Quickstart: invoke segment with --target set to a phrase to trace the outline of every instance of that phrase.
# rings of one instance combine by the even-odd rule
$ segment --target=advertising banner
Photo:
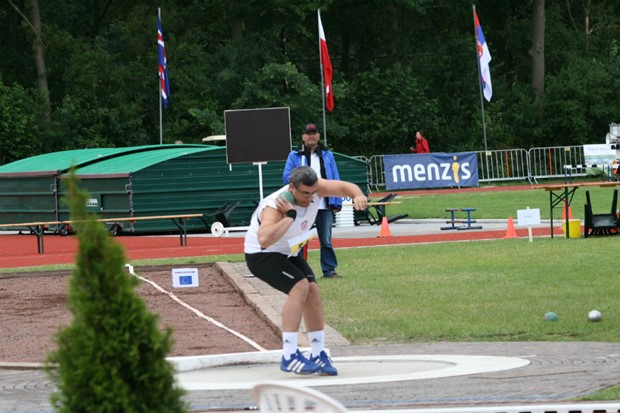
[[[386,190],[420,189],[425,188],[458,187],[479,187],[477,157],[475,152],[461,152],[459,153],[438,153],[422,154],[384,155],[384,169],[386,186]]]
[[[586,174],[589,176],[601,175],[601,171],[610,172],[613,163],[616,159],[616,150],[611,148],[611,145],[607,144],[597,144],[595,145],[583,145],[583,156],[586,163]],[[613,172],[609,174],[611,176]]]

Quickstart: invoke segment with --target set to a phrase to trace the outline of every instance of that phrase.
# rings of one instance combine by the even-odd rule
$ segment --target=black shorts
[[[288,294],[297,282],[306,279],[310,282],[316,282],[314,274],[311,268],[303,257],[299,256],[288,257],[279,253],[259,253],[249,254],[245,254],[246,263],[251,273],[263,281],[280,291]]]

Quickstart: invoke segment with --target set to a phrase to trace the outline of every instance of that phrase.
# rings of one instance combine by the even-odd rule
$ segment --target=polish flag
[[[330,112],[334,110],[334,100],[332,86],[333,70],[328,52],[328,49],[320,15],[320,10],[318,10],[318,26],[319,30],[320,52],[320,57],[323,70],[323,86],[325,91],[326,107]]]

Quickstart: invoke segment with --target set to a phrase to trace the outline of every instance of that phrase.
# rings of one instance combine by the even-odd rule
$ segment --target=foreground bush
[[[48,356],[47,371],[59,390],[52,395],[52,404],[57,412],[126,412],[186,412],[186,407],[181,399],[183,391],[175,386],[172,366],[165,359],[172,345],[170,329],[163,333],[158,330],[158,318],[147,310],[145,302],[133,291],[139,281],[124,271],[125,258],[123,249],[110,237],[103,224],[86,213],[86,194],[78,190],[76,177],[72,173],[67,185],[72,219],[79,238],[79,247],[75,269],[69,285],[68,304],[73,316],[72,323],[57,334],[58,349]]]

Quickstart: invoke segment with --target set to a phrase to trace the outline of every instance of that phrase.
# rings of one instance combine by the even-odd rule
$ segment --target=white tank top
[[[270,207],[277,209],[275,202],[276,198],[283,192],[288,190],[288,184],[275,192],[263,199],[251,217],[251,222],[244,241],[244,252],[249,254],[265,252],[277,252],[288,256],[291,250],[287,241],[310,230],[315,221],[319,206],[319,198],[315,193],[309,207],[294,206],[297,212],[297,216],[293,223],[284,235],[277,241],[266,249],[263,249],[258,242],[257,234],[260,223],[259,220],[265,207]],[[293,255],[298,255],[299,251],[298,252]]]

